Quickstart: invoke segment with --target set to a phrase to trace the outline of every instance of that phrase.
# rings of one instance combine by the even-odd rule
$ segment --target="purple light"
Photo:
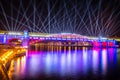
[[[73,40],[77,40],[74,38],[70,39]]]
[[[62,40],[62,38],[57,38],[57,40]]]
[[[56,40],[56,38],[51,38],[52,40]]]

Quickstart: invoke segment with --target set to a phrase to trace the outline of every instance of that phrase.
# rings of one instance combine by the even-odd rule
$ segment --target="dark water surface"
[[[57,47],[50,46],[46,47],[36,47],[33,49],[29,49],[26,54],[27,55],[19,58],[17,58],[11,61],[11,65],[9,70],[8,73],[10,78],[14,80],[54,80],[120,80],[120,49],[114,48],[96,48],[78,47]]]

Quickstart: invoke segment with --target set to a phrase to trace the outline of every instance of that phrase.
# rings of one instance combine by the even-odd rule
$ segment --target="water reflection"
[[[11,63],[8,73],[8,77],[9,75],[10,80],[16,80],[22,77],[26,77],[25,76],[26,71],[25,73],[26,69],[25,71],[26,67],[26,57],[24,56],[19,58],[18,58],[11,61]]]
[[[115,65],[117,59],[116,50],[115,48],[96,48],[78,47],[58,47],[50,46],[46,47],[42,46],[39,46],[39,48],[32,49],[28,50],[27,56],[26,56],[19,58],[16,59],[11,62],[11,65],[9,73],[10,75],[8,76],[12,77],[16,77],[16,79],[20,78],[30,77],[28,78],[33,78],[44,75],[48,77],[51,76],[57,76],[59,75],[61,77],[70,76],[79,77],[83,75],[87,75],[91,74],[96,75],[106,75],[109,69],[107,68],[111,66],[111,65]],[[40,48],[41,50],[38,49]]]

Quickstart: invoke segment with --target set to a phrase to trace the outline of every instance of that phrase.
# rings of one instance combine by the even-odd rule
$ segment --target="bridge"
[[[14,42],[16,40],[20,41],[24,47],[28,47],[28,45],[32,45],[36,43],[39,43],[41,45],[46,45],[61,46],[80,46],[95,47],[116,47],[117,45],[116,46],[116,41],[115,39],[105,38],[100,37],[96,38],[98,37],[93,37],[83,36],[79,34],[67,33],[50,34],[46,33],[35,33],[26,31],[20,32],[14,32],[8,31],[10,32],[5,31],[3,32],[1,32],[0,35],[0,43],[9,44],[13,41]]]

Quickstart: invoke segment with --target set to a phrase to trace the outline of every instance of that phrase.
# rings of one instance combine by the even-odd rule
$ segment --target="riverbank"
[[[17,57],[24,56],[26,51],[27,50],[19,46],[14,47],[9,45],[4,44],[0,44],[0,79],[3,80],[9,80],[9,78],[7,74],[7,72],[9,69],[10,64],[11,60]]]

